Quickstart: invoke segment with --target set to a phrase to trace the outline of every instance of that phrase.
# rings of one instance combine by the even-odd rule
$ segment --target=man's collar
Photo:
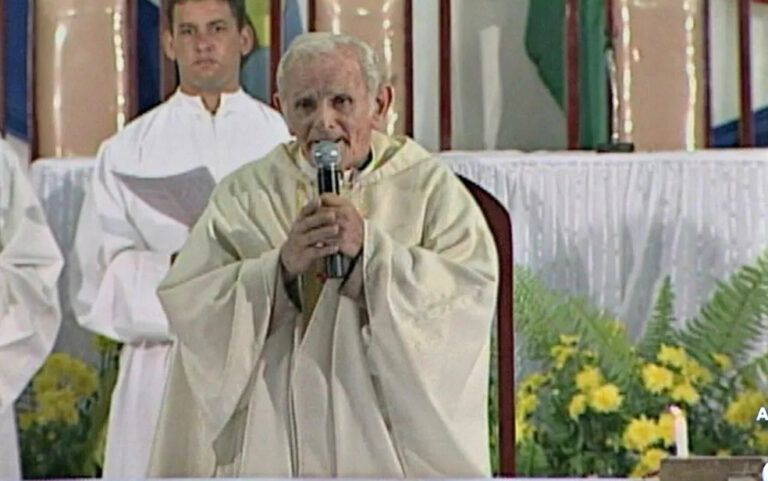
[[[202,96],[198,95],[192,95],[184,93],[179,86],[171,99],[184,108],[190,109],[198,113],[207,113],[213,115],[219,115],[237,110],[240,106],[244,105],[244,102],[247,98],[247,94],[240,88],[233,92],[224,92],[220,93],[219,105],[215,114],[211,114],[206,107],[203,101]]]
[[[368,155],[364,161],[356,168],[343,173],[344,182],[352,182],[358,180],[374,171],[386,161],[384,157],[388,157],[387,148],[390,142],[389,137],[378,132],[374,131],[371,138],[371,147]],[[302,173],[309,179],[315,179],[317,173],[316,168],[309,160],[304,157],[302,150],[298,142],[294,140],[289,149],[289,154],[294,160],[295,164]]]
[[[363,172],[371,163],[373,159],[373,153],[374,152],[370,151],[365,159],[361,164],[357,166],[357,171],[359,172]]]

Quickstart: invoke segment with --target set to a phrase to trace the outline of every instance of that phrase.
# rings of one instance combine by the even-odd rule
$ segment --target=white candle
[[[676,456],[679,458],[686,458],[689,456],[688,435],[687,423],[684,412],[678,407],[673,405],[669,408],[674,420],[674,431],[676,450]]]

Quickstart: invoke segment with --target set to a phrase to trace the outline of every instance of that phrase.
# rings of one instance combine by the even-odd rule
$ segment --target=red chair
[[[514,384],[514,340],[513,317],[513,255],[512,232],[510,216],[504,206],[485,190],[470,180],[459,176],[482,210],[496,243],[499,259],[499,290],[497,304],[498,389],[499,437],[498,443],[500,458],[500,477],[512,477],[515,473],[515,447]]]

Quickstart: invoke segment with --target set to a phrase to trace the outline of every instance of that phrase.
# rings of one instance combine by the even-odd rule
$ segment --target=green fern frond
[[[534,361],[548,358],[550,349],[557,341],[564,328],[563,323],[559,316],[554,315],[555,307],[562,302],[562,296],[555,295],[551,290],[547,288],[537,276],[525,268],[515,266],[514,273],[514,322],[515,328],[522,341],[524,355]]]
[[[757,357],[738,369],[738,376],[748,385],[753,387],[763,384],[768,377],[768,353],[766,353]]]
[[[729,356],[737,365],[746,361],[750,353],[756,347],[765,326],[765,319],[768,314],[768,253],[764,253],[756,262],[755,266],[743,266],[726,282],[718,282],[716,291],[701,310],[700,317],[692,319],[678,332],[677,337],[682,345],[695,357],[706,366],[713,366],[713,361],[710,354],[716,352]]]
[[[631,356],[631,346],[618,321],[607,312],[597,309],[587,300],[581,297],[564,295],[549,289],[536,275],[521,267],[516,267],[514,274],[514,322],[524,348],[524,355],[535,362],[550,359],[550,348],[559,343],[560,336],[566,334],[579,334],[584,344],[597,353],[601,368],[611,378],[620,382],[630,370]]]
[[[598,357],[598,363],[607,377],[621,385],[625,385],[631,372],[633,359],[632,346],[620,321],[608,312],[596,308],[585,299],[574,297],[570,297],[564,304],[570,313],[569,318],[576,332],[580,333],[583,345],[596,352]]]
[[[674,325],[675,321],[674,312],[674,294],[670,277],[666,276],[663,281],[657,295],[653,309],[653,315],[649,322],[643,337],[638,344],[637,349],[639,354],[646,359],[651,359],[655,357],[661,345],[665,342],[669,342],[674,333]]]

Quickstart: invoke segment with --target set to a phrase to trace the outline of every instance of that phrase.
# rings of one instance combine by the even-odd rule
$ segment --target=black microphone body
[[[312,148],[311,154],[314,159],[317,170],[318,191],[319,195],[326,193],[332,193],[339,194],[341,185],[342,178],[340,166],[340,154],[335,143],[330,141],[325,141],[316,143]],[[342,278],[345,276],[348,263],[348,259],[340,253],[325,256],[325,267],[326,275],[330,278]]]

